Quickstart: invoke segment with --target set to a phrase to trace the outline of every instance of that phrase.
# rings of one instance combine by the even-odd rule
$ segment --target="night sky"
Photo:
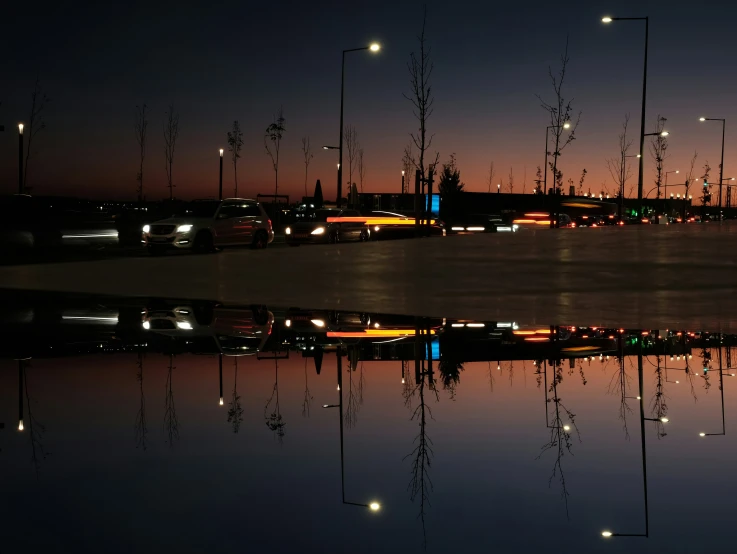
[[[175,195],[186,199],[217,194],[218,148],[226,146],[226,133],[234,119],[240,120],[246,140],[238,170],[240,194],[273,193],[273,171],[263,145],[264,130],[281,104],[288,128],[281,148],[280,191],[295,199],[304,193],[304,166],[300,138],[309,135],[316,152],[309,170],[309,194],[320,177],[329,199],[334,197],[336,153],[319,147],[338,142],[341,50],[379,41],[384,49],[377,55],[361,52],[349,54],[346,65],[345,122],[355,126],[365,151],[367,170],[364,191],[400,191],[402,152],[415,125],[410,104],[401,94],[410,90],[406,65],[420,27],[422,3],[381,1],[338,4],[318,1],[307,3],[208,2],[204,3],[82,5],[68,2],[43,10],[30,4],[5,8],[0,67],[0,125],[0,183],[3,193],[15,192],[17,181],[17,121],[28,121],[31,93],[37,72],[51,101],[44,113],[48,128],[39,135],[28,178],[35,194],[74,194],[106,198],[134,198],[138,155],[133,128],[135,106],[144,102],[150,107],[149,144],[144,170],[145,193],[150,200],[167,196],[162,121],[170,101],[180,113],[180,133],[174,164]],[[570,61],[565,93],[583,113],[576,141],[564,151],[560,164],[565,178],[577,181],[583,168],[590,171],[584,188],[599,193],[604,182],[614,190],[604,159],[617,155],[617,139],[623,114],[631,113],[632,155],[638,150],[644,24],[637,22],[600,23],[601,16],[651,16],[648,94],[648,132],[660,113],[668,119],[670,149],[665,169],[682,171],[668,182],[682,182],[694,149],[699,151],[698,171],[708,159],[716,182],[720,151],[719,123],[699,123],[698,116],[727,118],[726,178],[737,172],[731,137],[737,124],[734,25],[736,8],[725,2],[597,1],[555,3],[535,1],[512,3],[428,2],[428,37],[433,50],[436,111],[429,123],[442,162],[454,151],[468,191],[486,191],[489,161],[496,162],[496,181],[506,183],[512,167],[516,192],[521,192],[526,169],[526,193],[533,191],[536,167],[543,162],[544,127],[549,123],[534,94],[553,97],[546,70],[556,67],[568,33]],[[645,192],[654,186],[654,164],[647,154]],[[225,192],[232,190],[232,169],[225,160]],[[636,166],[629,184],[637,185]]]

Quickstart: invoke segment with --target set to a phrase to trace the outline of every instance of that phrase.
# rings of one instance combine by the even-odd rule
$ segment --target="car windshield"
[[[186,216],[200,218],[213,218],[220,204],[220,202],[216,200],[204,200],[202,201],[195,201],[184,204],[178,207],[174,214],[176,216]]]

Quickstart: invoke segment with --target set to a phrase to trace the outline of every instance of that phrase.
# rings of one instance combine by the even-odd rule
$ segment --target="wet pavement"
[[[693,327],[651,328],[597,325],[586,310],[567,320],[525,321],[512,318],[462,319],[440,313],[433,317],[355,310],[295,309],[287,305],[220,303],[195,300],[0,291],[0,460],[5,476],[0,516],[5,526],[0,551],[109,552],[239,552],[243,551],[372,552],[731,552],[731,509],[737,486],[729,468],[737,455],[731,421],[737,402],[737,336]]]
[[[467,317],[492,320],[499,315],[532,322],[569,321],[584,313],[592,323],[639,327],[673,327],[678,325],[735,332],[737,276],[737,224],[726,224],[643,226],[578,230],[539,231],[307,247],[284,249],[226,251],[217,255],[122,259],[79,263],[8,267],[0,267],[0,288],[30,289],[208,299],[239,303],[259,302],[277,305],[390,312],[409,315]]]

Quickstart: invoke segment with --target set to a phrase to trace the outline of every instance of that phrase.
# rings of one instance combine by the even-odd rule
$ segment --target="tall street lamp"
[[[648,41],[649,27],[649,17],[627,18],[605,16],[601,21],[606,24],[616,21],[645,21],[645,27],[644,55],[643,78],[642,97],[641,120],[640,143],[639,152],[638,191],[638,200],[640,204],[642,203],[643,185],[643,166],[645,126],[646,104],[647,74]]]
[[[725,137],[726,119],[722,118],[710,118],[702,117],[698,120],[702,122],[709,121],[722,121],[722,133],[721,154],[720,173],[720,177],[718,199],[718,207],[721,211],[722,203],[722,191],[723,171],[724,157]]]
[[[377,43],[372,43],[371,45],[363,47],[343,50],[342,55],[341,86],[340,113],[339,154],[338,179],[336,205],[338,209],[341,207],[342,185],[342,172],[343,140],[344,99],[344,85],[345,63],[345,57],[346,53],[368,50],[372,52],[378,52],[381,46]]]
[[[19,178],[18,189],[18,194],[23,194],[23,149],[24,145],[23,140],[23,134],[24,126],[23,122],[18,124],[19,138],[19,148],[18,171]]]
[[[221,149],[219,149],[219,199],[222,200],[223,198],[222,180],[223,172],[223,155],[224,151],[221,147]]]
[[[717,433],[707,433],[703,432],[699,433],[699,437],[716,436],[724,436],[726,433],[725,422],[724,399],[724,390],[723,373],[724,371],[722,363],[722,350],[721,343],[720,341],[719,352],[719,370],[720,384],[719,384],[721,399],[721,406],[722,428],[721,432]],[[719,339],[723,338],[720,334]],[[729,374],[733,376],[735,374]]]
[[[342,357],[339,349],[336,353],[336,359],[338,383],[337,389],[339,394],[339,404],[324,404],[323,408],[339,408],[340,447],[341,475],[342,503],[348,505],[368,508],[373,512],[380,511],[381,505],[378,501],[373,501],[367,504],[346,501],[345,496],[344,461],[344,439],[343,416],[342,371]]]
[[[401,193],[403,194],[405,190],[405,170],[402,170],[401,175],[402,173],[401,188]]]

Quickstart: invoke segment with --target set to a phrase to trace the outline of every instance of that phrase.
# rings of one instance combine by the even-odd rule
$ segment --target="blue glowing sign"
[[[428,199],[427,206],[427,212],[438,215],[440,210],[440,194],[432,194],[430,199]]]

